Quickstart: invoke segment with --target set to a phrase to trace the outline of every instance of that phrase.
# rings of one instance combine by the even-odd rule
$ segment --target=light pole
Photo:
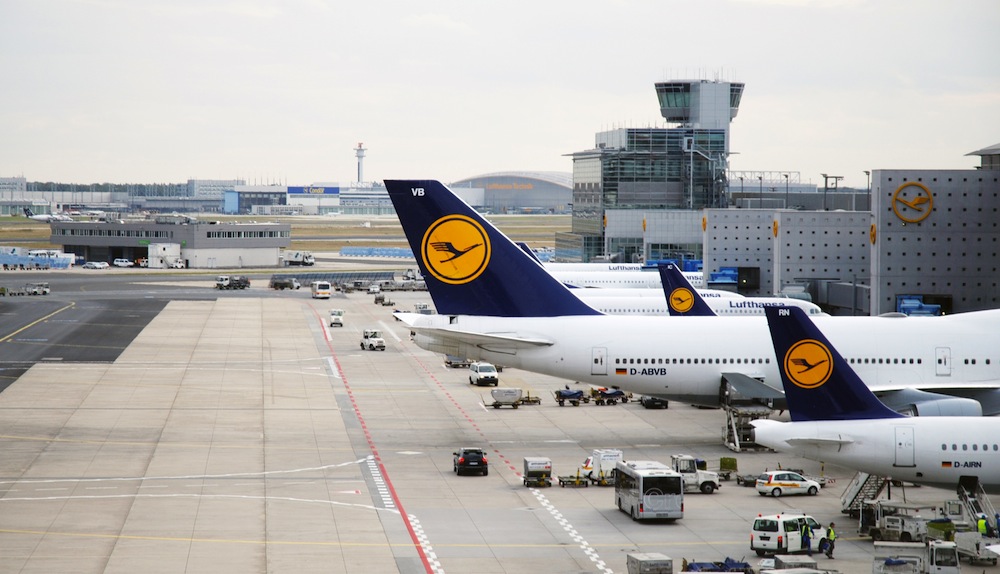
[[[759,208],[762,208],[762,198],[763,200],[762,193],[762,176],[758,176],[759,184]]]
[[[864,170],[866,177],[866,183],[868,198],[868,206],[870,212],[872,210],[871,199],[870,170]]]
[[[741,183],[741,200],[745,200],[744,193],[744,177],[739,175],[739,179]]]
[[[784,206],[787,210],[788,206],[789,176],[790,175],[786,173],[784,173],[786,174],[782,174],[785,179],[786,184],[785,187],[785,204]]]

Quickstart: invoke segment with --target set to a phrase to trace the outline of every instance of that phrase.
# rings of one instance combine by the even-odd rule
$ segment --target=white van
[[[311,296],[315,299],[327,299],[331,298],[331,293],[332,287],[330,282],[326,281],[313,281],[311,285]]]
[[[801,527],[803,522],[808,523],[813,535],[810,541],[810,546],[813,552],[819,552],[820,543],[825,540],[826,530],[822,525],[811,516],[798,512],[765,516],[759,515],[754,521],[751,532],[751,550],[755,551],[758,556],[764,556],[768,554],[792,554],[808,551],[802,546]]]
[[[117,258],[113,260],[113,265],[117,267],[133,267],[133,262],[126,258]]]

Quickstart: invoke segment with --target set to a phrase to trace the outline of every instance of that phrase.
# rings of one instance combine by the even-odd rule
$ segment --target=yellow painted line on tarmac
[[[55,315],[75,306],[75,302],[72,302],[67,305],[53,312],[30,323],[4,337],[0,338],[0,342],[7,342],[10,338],[15,336],[23,331],[40,323],[50,318]]]

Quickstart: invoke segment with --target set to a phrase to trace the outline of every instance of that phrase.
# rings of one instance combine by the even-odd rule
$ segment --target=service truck
[[[374,351],[375,350],[384,351],[386,347],[381,330],[375,329],[364,329],[360,345],[361,349]]]
[[[859,533],[863,535],[867,534],[875,541],[881,540],[907,542],[922,542],[928,537],[928,522],[938,518],[939,512],[937,505],[923,505],[899,502],[892,500],[879,499],[862,501],[859,523]]]
[[[310,252],[304,251],[293,251],[289,252],[284,252],[283,259],[284,265],[289,266],[311,266],[315,264],[315,258]]]
[[[699,461],[692,456],[684,454],[671,455],[671,465],[673,470],[681,474],[684,480],[684,488],[685,492],[700,492],[706,494],[711,494],[721,486],[718,473],[713,471],[706,470],[699,467]]]
[[[227,275],[221,275],[216,278],[216,288],[229,290],[232,289],[246,289],[250,287],[250,281],[248,277],[240,275],[235,275],[231,276]]]
[[[885,574],[902,572],[924,574],[960,574],[960,568],[958,551],[955,542],[931,540],[926,543],[915,543],[876,541],[874,545],[875,555],[872,568],[873,574]]]

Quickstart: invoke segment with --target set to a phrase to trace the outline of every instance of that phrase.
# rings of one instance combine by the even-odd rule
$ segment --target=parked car
[[[460,476],[465,472],[479,472],[484,476],[488,475],[488,462],[487,457],[483,450],[479,448],[464,447],[454,453],[453,467],[456,474]]]
[[[798,473],[785,470],[777,470],[773,471],[766,471],[758,476],[756,482],[756,489],[761,496],[771,495],[775,497],[790,494],[799,494],[816,495],[821,487],[818,482],[807,478]]]
[[[113,260],[113,265],[117,267],[131,267],[134,265],[132,261],[126,258],[117,258]]]
[[[89,261],[82,266],[82,268],[87,269],[105,269],[109,267],[109,264],[105,262]]]
[[[648,409],[659,408],[668,408],[668,401],[660,398],[642,395],[639,400],[640,404],[644,407]]]
[[[470,373],[469,380],[470,384],[480,385],[478,386],[487,385],[497,386],[499,381],[497,368],[493,364],[482,362],[475,362],[470,364]]]

